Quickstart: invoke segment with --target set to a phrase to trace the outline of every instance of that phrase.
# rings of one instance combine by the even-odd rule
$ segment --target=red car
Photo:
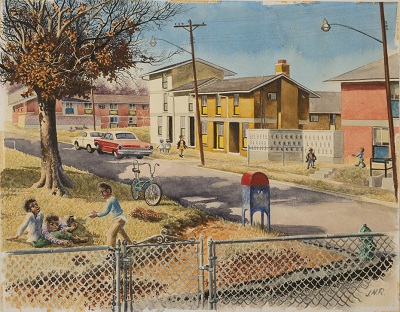
[[[131,132],[121,131],[111,131],[105,133],[103,137],[95,139],[94,142],[95,145],[99,154],[108,153],[112,154],[119,159],[125,156],[136,156],[136,158],[140,159],[144,156],[150,156],[153,152],[153,147],[151,144],[143,142],[138,139],[135,134]]]

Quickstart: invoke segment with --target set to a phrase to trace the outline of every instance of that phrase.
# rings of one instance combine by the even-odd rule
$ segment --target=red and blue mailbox
[[[270,191],[269,180],[267,176],[261,172],[247,172],[243,174],[241,182],[242,186],[242,225],[245,226],[245,214],[248,209],[250,213],[250,224],[253,225],[253,214],[258,211],[262,212],[261,213],[261,225],[264,229],[264,212],[267,216],[268,224],[268,231],[270,231]]]

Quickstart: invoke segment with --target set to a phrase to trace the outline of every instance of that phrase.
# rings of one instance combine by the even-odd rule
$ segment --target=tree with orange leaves
[[[64,172],[58,149],[56,126],[56,101],[65,96],[85,96],[92,87],[91,82],[101,77],[114,81],[127,73],[140,62],[157,62],[157,56],[148,53],[142,45],[143,32],[156,28],[161,28],[164,23],[183,11],[183,6],[169,2],[161,2],[152,0],[4,0],[3,5],[2,34],[0,61],[0,77],[4,83],[27,85],[28,90],[23,96],[36,93],[38,100],[42,159],[41,164],[41,177],[33,187],[46,187],[55,195],[69,194],[66,188],[74,185]]]

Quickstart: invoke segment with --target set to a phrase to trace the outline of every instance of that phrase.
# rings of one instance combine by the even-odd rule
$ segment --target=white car
[[[104,134],[104,132],[98,131],[84,131],[80,136],[73,139],[73,144],[76,150],[82,149],[86,149],[89,153],[93,153],[97,148],[94,143],[94,139],[96,139],[101,138]]]

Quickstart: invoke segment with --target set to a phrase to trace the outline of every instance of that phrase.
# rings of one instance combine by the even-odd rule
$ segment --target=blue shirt
[[[119,203],[115,197],[113,196],[109,196],[111,197],[107,199],[105,210],[98,215],[98,218],[103,217],[109,214],[114,218],[119,216],[123,214],[123,211]]]

